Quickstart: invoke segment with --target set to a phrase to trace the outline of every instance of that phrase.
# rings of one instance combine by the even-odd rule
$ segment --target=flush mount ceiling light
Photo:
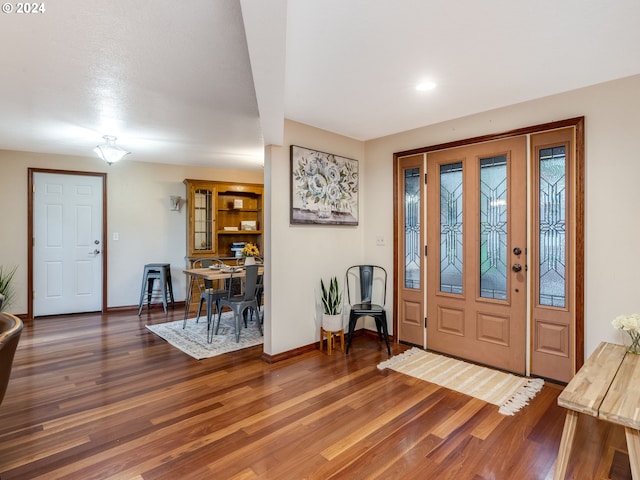
[[[123,158],[130,153],[124,149],[116,145],[115,142],[117,138],[114,136],[104,135],[105,144],[96,146],[93,151],[103,160],[109,165],[119,161]]]
[[[416,90],[422,92],[432,90],[436,88],[437,84],[435,82],[429,81],[425,81],[427,82],[423,82],[416,85]]]

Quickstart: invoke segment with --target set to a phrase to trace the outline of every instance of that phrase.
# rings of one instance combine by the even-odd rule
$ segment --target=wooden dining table
[[[185,304],[185,321],[188,317],[191,304],[191,300],[193,288],[193,282],[198,279],[215,281],[233,278],[243,278],[247,275],[243,266],[230,266],[229,268],[215,269],[207,268],[198,268],[184,269],[183,272],[187,276],[188,280]],[[264,266],[259,266],[258,272],[259,276],[263,274]]]

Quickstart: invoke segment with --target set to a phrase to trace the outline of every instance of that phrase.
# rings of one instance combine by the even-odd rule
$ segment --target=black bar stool
[[[171,277],[170,264],[166,263],[151,263],[144,266],[143,276],[140,295],[138,315],[141,315],[146,295],[146,302],[149,309],[151,305],[152,298],[161,298],[163,306],[164,312],[167,313],[167,304],[169,299],[173,308],[174,304],[174,298]],[[159,280],[160,286],[158,293],[154,290],[155,280]]]

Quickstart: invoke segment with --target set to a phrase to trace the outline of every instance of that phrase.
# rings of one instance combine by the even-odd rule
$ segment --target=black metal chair
[[[6,313],[0,313],[0,403],[2,403],[8,384],[11,373],[12,366],[15,353],[23,327],[23,322],[16,316]]]
[[[197,279],[197,284],[200,295],[199,303],[196,320],[196,324],[201,316],[201,311],[204,303],[206,306],[207,328],[210,332],[212,324],[213,306],[215,303],[216,313],[220,312],[220,300],[227,295],[227,288],[215,288],[212,280],[201,279]],[[212,266],[222,269],[226,266],[222,260],[215,258],[209,258],[205,259],[200,259],[193,261],[193,268],[208,268]],[[183,328],[186,328],[186,317],[183,323]]]
[[[383,267],[372,265],[355,265],[347,269],[346,276],[347,300],[350,306],[348,337],[346,352],[348,354],[357,321],[359,318],[367,316],[374,318],[380,342],[385,340],[389,356],[391,355],[385,306],[386,298],[387,272]]]
[[[261,288],[262,275],[258,275],[259,265],[250,265],[244,267],[245,273],[244,290],[241,294],[234,295],[232,287],[233,279],[233,272],[229,281],[227,295],[220,300],[220,309],[218,312],[218,319],[214,329],[209,332],[209,343],[212,339],[212,335],[218,333],[220,322],[222,309],[227,306],[233,311],[234,317],[236,341],[239,343],[241,323],[244,311],[251,309],[251,315],[256,314],[256,322],[261,334],[263,334],[262,325],[260,317],[257,295]]]

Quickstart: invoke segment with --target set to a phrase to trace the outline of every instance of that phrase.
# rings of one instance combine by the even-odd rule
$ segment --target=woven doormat
[[[388,368],[479,399],[498,406],[500,414],[513,415],[529,403],[543,387],[544,383],[543,379],[522,377],[425,351],[418,348],[412,348],[377,365],[379,369]]]

